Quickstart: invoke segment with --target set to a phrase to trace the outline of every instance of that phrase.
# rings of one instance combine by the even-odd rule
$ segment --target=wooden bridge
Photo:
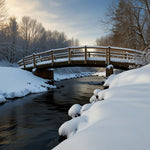
[[[104,67],[105,67],[110,64],[111,64],[115,67],[113,68],[124,69],[128,69],[130,65],[140,65],[142,64],[141,59],[144,53],[143,51],[131,49],[115,47],[97,46],[80,46],[76,47],[69,47],[58,49],[54,49],[39,53],[35,53],[32,55],[27,56],[18,62],[20,68],[27,70],[32,70],[33,68],[44,69],[61,67],[80,66]]]

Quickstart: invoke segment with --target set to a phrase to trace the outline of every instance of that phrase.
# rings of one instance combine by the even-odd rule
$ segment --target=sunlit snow
[[[68,121],[61,126],[59,130],[59,134],[65,135],[69,138],[58,145],[53,149],[56,150],[107,150],[111,149],[120,150],[134,150],[132,149],[141,150],[149,150],[150,146],[150,142],[149,141],[150,137],[150,133],[149,129],[150,125],[150,72],[150,64],[141,68],[128,71],[121,73],[117,75],[113,75],[106,81],[105,85],[109,86],[109,88],[98,93],[99,99],[105,99],[102,101],[98,101],[94,103],[87,104],[87,108],[83,112],[81,107],[80,116]]]

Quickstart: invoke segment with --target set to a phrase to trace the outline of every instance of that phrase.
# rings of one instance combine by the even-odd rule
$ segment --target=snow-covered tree
[[[18,24],[15,17],[11,17],[9,20],[8,28],[9,32],[9,41],[10,49],[9,47],[10,57],[10,62],[15,62],[16,60],[16,56],[17,58],[16,53],[17,55],[16,51],[17,49],[17,45],[18,31]]]

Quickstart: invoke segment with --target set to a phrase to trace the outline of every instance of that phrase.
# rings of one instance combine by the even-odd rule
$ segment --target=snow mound
[[[105,77],[106,76],[106,72],[104,71],[102,72],[98,72],[91,74],[94,76],[101,76]]]
[[[6,101],[5,97],[1,95],[0,96],[0,103],[5,103]]]
[[[45,83],[49,80],[46,80],[33,75],[32,73],[18,68],[6,67],[0,67],[0,95],[6,98],[9,98],[22,97],[26,95],[31,93],[35,93],[47,91],[47,88],[53,88],[56,86],[49,85]]]
[[[96,97],[101,90],[99,89],[95,89],[93,92],[93,93]]]
[[[109,88],[115,87],[119,87],[127,85],[131,85],[135,84],[133,85],[142,84],[150,84],[150,76],[149,78],[150,72],[150,65],[147,65],[141,68],[131,70],[127,71],[124,72],[117,75],[111,75],[106,81],[104,85],[107,86],[105,85],[109,85]]]
[[[93,103],[98,101],[98,100],[94,94],[90,99],[90,103]]]
[[[98,93],[102,91],[99,89],[95,89],[93,92],[94,95],[90,98],[90,103],[94,103],[98,101],[99,100],[98,97]]]
[[[69,121],[68,121],[61,125],[61,127],[59,129],[59,135],[62,136],[66,136],[67,138],[73,135],[77,132],[80,127],[84,126],[84,125],[87,121],[87,120],[85,116],[80,116],[82,117],[77,117],[72,119]]]
[[[68,114],[69,116],[73,118],[79,116],[80,115],[81,105],[77,104],[75,104],[69,109]]]
[[[83,105],[80,111],[81,116],[83,113],[84,112],[88,110],[89,110],[92,105],[90,102],[89,104],[87,104]]]
[[[106,81],[105,80],[104,86],[109,86],[109,85],[111,82],[116,76],[117,75],[114,74],[110,75]]]
[[[113,68],[113,65],[109,65],[105,68],[109,69]]]

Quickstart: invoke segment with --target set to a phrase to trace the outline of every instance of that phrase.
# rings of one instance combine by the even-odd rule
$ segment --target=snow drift
[[[104,68],[92,67],[67,67],[65,68],[57,68],[59,69],[55,68],[54,71],[54,79],[55,81],[59,81],[61,80],[75,78],[87,76],[94,75],[101,76],[105,76],[105,70]]]
[[[26,95],[30,93],[35,93],[47,91],[47,88],[53,88],[55,87],[47,84],[46,83],[48,80],[43,79],[33,75],[32,73],[18,68],[6,67],[0,67],[0,101],[5,101],[5,98],[10,98],[21,97]]]
[[[150,110],[150,64],[141,68],[128,71],[124,72],[120,74],[111,76],[105,83],[109,86],[109,89],[103,90],[98,93],[99,99],[104,99],[103,101],[99,101],[89,104],[85,104],[89,107],[83,111],[79,111],[81,116],[73,119],[63,124],[60,128],[59,133],[66,134],[69,138],[58,145],[53,149],[56,150],[100,150],[98,149],[107,150],[111,149],[120,150],[134,150],[132,149],[141,150],[149,150],[150,144],[149,140],[150,138],[150,133],[149,129],[150,125],[150,116],[149,118]]]

